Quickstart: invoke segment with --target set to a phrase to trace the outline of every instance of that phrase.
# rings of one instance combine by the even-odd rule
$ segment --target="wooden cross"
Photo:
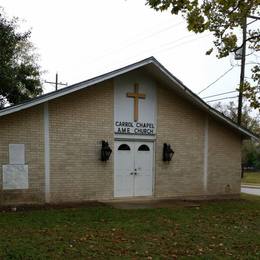
[[[138,93],[139,87],[139,86],[136,82],[134,85],[134,93],[127,93],[127,97],[135,98],[134,99],[134,121],[137,122],[138,120],[138,110],[139,98],[144,99],[145,99],[145,94],[141,93]]]

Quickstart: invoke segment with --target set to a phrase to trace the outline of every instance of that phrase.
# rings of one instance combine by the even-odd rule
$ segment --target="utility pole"
[[[238,110],[237,121],[238,125],[241,125],[242,112],[243,102],[243,91],[245,72],[245,67],[246,53],[246,49],[247,25],[247,17],[245,17],[243,28],[243,33],[242,52],[241,63],[240,82],[239,90],[238,105]]]
[[[238,105],[238,110],[237,121],[238,125],[241,125],[242,112],[243,102],[243,90],[245,74],[245,68],[246,54],[246,50],[247,32],[247,17],[245,17],[243,27],[243,37],[242,48],[241,63],[240,82],[239,90]],[[260,17],[252,15],[249,15],[248,18],[254,19],[256,22],[256,20],[260,20]],[[251,21],[250,25],[252,23]]]
[[[58,86],[61,85],[66,86],[69,84],[67,83],[58,82],[58,73],[56,73],[55,82],[45,81],[45,83],[52,84],[56,85],[55,86],[55,91],[59,90],[58,89]]]
[[[56,73],[56,77],[55,86],[55,91],[59,90],[58,89],[58,73]]]

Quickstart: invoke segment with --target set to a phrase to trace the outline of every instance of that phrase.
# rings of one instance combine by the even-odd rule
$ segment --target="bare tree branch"
[[[260,38],[260,35],[255,35],[257,36],[253,36],[248,38],[242,43],[240,47],[238,47],[235,49],[230,52],[235,52],[243,47],[247,41],[251,41],[249,40]]]

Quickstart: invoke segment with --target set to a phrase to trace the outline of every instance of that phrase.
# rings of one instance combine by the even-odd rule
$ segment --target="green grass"
[[[57,210],[37,210],[24,212],[0,213],[0,259],[109,259],[162,259],[185,258],[189,256],[194,259],[260,259],[260,197],[247,195],[242,195],[244,200],[213,202],[203,202],[199,208],[176,208],[125,210],[113,209],[109,207],[85,208]]]
[[[244,178],[242,179],[242,183],[244,184],[248,183],[255,184],[259,184],[260,186],[260,172],[245,172],[244,174]]]

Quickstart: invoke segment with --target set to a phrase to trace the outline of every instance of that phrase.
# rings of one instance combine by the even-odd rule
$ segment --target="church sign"
[[[136,122],[132,122],[116,121],[115,124],[115,133],[118,134],[124,134],[147,135],[154,135],[155,133],[155,127],[153,123],[146,123]]]

